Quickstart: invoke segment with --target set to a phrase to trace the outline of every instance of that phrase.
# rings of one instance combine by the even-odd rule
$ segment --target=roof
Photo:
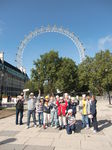
[[[2,67],[2,66],[4,63],[4,69],[5,69],[10,73],[21,78],[25,78],[29,79],[27,74],[23,72],[16,67],[12,65],[5,61],[4,62],[3,64],[2,63],[1,59],[0,61],[0,67]]]

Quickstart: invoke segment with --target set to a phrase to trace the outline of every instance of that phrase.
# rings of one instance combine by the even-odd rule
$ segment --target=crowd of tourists
[[[48,95],[44,97],[41,97],[40,94],[36,97],[35,98],[34,93],[30,93],[29,97],[27,100],[27,108],[28,106],[27,115],[27,129],[30,128],[30,120],[32,115],[34,126],[34,127],[38,127],[37,126],[41,128],[46,129],[49,127],[50,127],[61,130],[66,128],[67,134],[72,134],[72,132],[76,133],[77,115],[76,116],[78,110],[81,113],[82,117],[82,128],[86,128],[89,129],[92,125],[93,132],[95,133],[98,131],[97,118],[96,102],[97,102],[94,96],[85,96],[87,95],[83,94],[79,101],[79,97],[78,96],[74,97],[71,97],[68,93],[64,93],[64,95],[59,97],[58,95],[54,96],[50,96]],[[16,111],[16,126],[18,123],[18,118],[20,113],[20,120],[19,124],[22,125],[23,123],[22,121],[23,117],[24,105],[24,101],[25,101],[23,93],[20,94],[22,95],[17,96]]]

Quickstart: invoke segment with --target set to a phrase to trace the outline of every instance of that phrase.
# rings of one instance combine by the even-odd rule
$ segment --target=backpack
[[[16,108],[20,110],[23,110],[23,102],[20,100],[19,99],[16,105]]]

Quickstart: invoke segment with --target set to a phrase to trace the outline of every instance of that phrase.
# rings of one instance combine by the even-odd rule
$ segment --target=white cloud
[[[110,35],[107,36],[102,38],[101,37],[98,41],[98,49],[101,50],[108,49],[112,49],[112,36]]]

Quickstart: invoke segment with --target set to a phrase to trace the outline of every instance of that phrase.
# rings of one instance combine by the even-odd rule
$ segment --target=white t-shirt
[[[71,124],[76,121],[75,117],[70,115],[68,117],[68,124]]]

